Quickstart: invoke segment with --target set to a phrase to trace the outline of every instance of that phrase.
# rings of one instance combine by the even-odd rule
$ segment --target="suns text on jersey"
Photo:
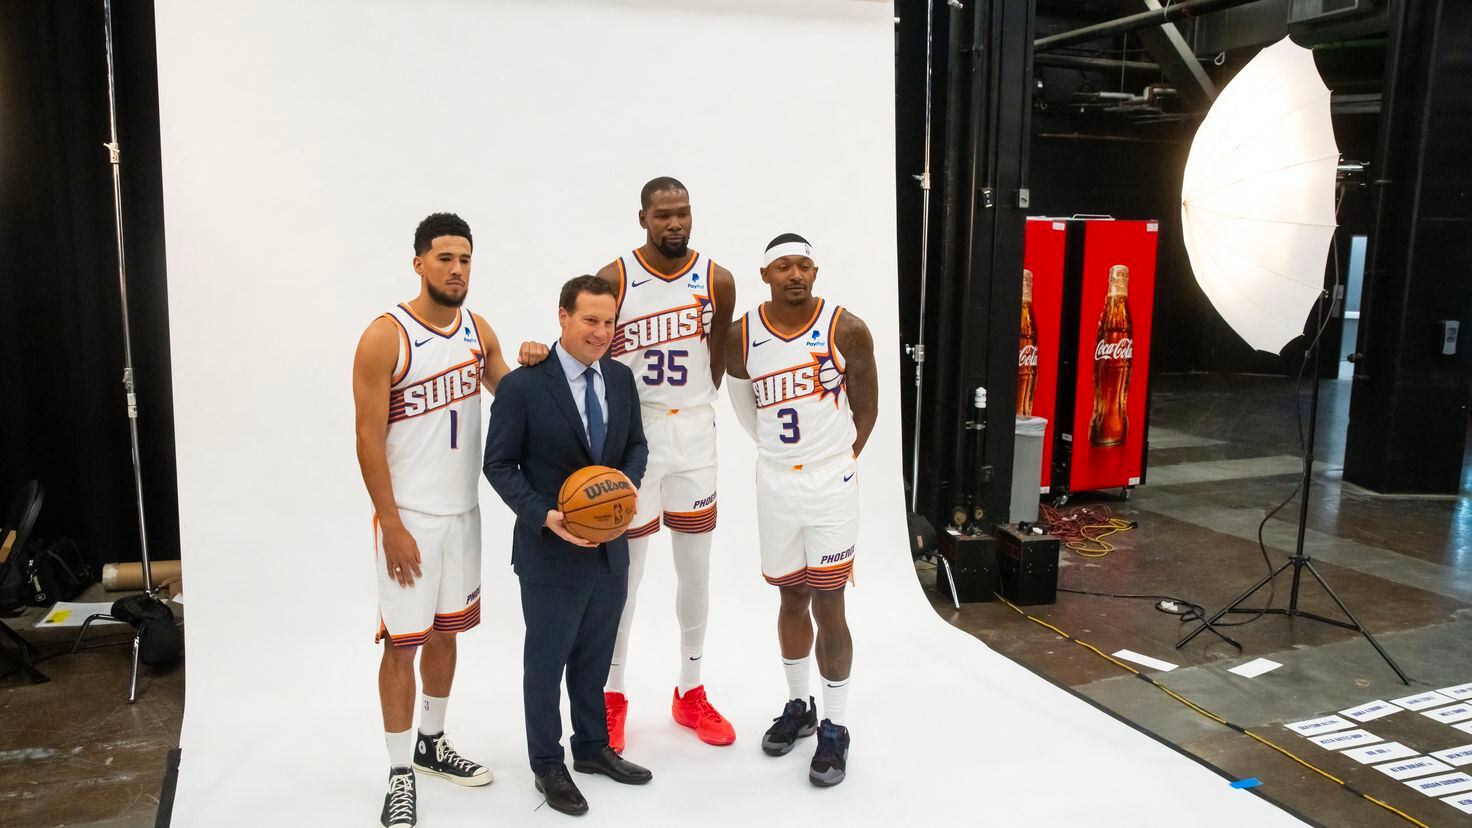
[[[669,342],[702,335],[702,313],[700,304],[676,308],[623,323],[620,327],[619,336],[614,345],[614,354],[619,355],[653,347]]]
[[[765,408],[785,402],[813,395],[818,391],[818,365],[811,364],[797,367],[752,380],[752,386],[759,408]]]
[[[390,420],[399,420],[421,415],[476,395],[480,393],[480,360],[475,359],[454,367],[440,374],[415,383],[395,392],[390,409]]]

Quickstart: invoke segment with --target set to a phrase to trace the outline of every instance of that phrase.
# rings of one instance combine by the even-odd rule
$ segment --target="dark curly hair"
[[[420,222],[414,234],[414,248],[416,256],[422,256],[429,251],[435,238],[446,236],[463,237],[474,246],[469,225],[456,214],[447,212],[438,212],[430,215]]]

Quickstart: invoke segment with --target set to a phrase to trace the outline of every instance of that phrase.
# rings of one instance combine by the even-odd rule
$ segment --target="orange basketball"
[[[559,491],[558,508],[564,515],[566,525],[570,532],[588,541],[602,543],[615,539],[622,535],[634,517],[637,491],[623,472],[610,467],[594,465],[582,468],[569,476]]]

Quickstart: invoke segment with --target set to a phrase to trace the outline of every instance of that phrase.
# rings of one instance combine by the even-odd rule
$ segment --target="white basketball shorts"
[[[403,587],[388,573],[383,548],[383,534],[376,516],[374,520],[375,564],[377,570],[380,623],[376,641],[388,637],[394,646],[418,646],[428,638],[432,630],[450,633],[461,632],[478,625],[480,618],[481,529],[479,507],[457,515],[433,515],[402,509],[398,511],[406,528],[414,538],[419,549],[421,575],[410,587]]]
[[[643,423],[649,446],[648,466],[639,491],[639,509],[625,537],[635,539],[655,534],[662,523],[674,531],[690,534],[708,533],[715,529],[717,517],[716,494],[716,438],[714,409],[709,405],[671,412],[664,409],[643,408]]]
[[[758,522],[762,571],[767,582],[776,586],[804,586],[824,590],[840,589],[851,580],[859,522],[859,502],[856,460],[850,455],[841,455],[796,469],[758,460],[756,476]]]

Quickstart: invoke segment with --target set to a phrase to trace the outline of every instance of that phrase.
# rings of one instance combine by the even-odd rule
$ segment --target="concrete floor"
[[[16,672],[0,679],[0,827],[83,826],[90,828],[149,828],[155,824],[169,751],[178,746],[184,701],[184,668],[162,673],[143,667],[141,672],[139,701],[128,705],[132,628],[124,625],[93,626],[82,651],[67,655],[76,637],[77,629],[34,629],[42,610],[32,610],[20,617],[3,620],[37,646],[43,660],[36,666],[51,679],[45,684],[30,685]],[[113,601],[127,593],[106,593],[96,584],[78,601]],[[178,616],[181,608],[170,605]]]
[[[1125,648],[1181,665],[1171,672],[1146,671],[1162,684],[1432,826],[1472,823],[1471,818],[1374,770],[1296,736],[1281,724],[1333,713],[1366,702],[1472,681],[1472,497],[1416,499],[1378,497],[1341,482],[1348,382],[1325,383],[1306,547],[1326,580],[1413,680],[1406,688],[1358,633],[1303,619],[1269,616],[1226,631],[1244,646],[1243,653],[1205,633],[1178,651],[1173,647],[1185,628],[1176,617],[1156,610],[1153,601],[1061,594],[1055,605],[1026,607],[1027,612],[1109,653]],[[1152,407],[1148,481],[1125,503],[1112,496],[1076,496],[1065,508],[1106,505],[1115,515],[1139,522],[1138,530],[1113,537],[1117,550],[1099,559],[1062,553],[1059,587],[1093,592],[1172,595],[1215,610],[1233,599],[1267,572],[1255,535],[1264,514],[1292,491],[1301,469],[1290,382],[1276,377],[1158,377]],[[1195,712],[1081,646],[1068,642],[998,602],[963,604],[959,612],[934,591],[935,569],[922,563],[916,566],[939,615],[1000,652],[1237,778],[1258,777],[1264,794],[1313,821],[1332,826],[1393,826],[1410,824],[1271,750]],[[1472,743],[1472,736],[1413,713],[1403,712],[1364,725],[1374,735],[1427,752]],[[1295,546],[1296,501],[1269,523],[1264,537],[1275,566]],[[1227,673],[1227,668],[1257,657],[1267,657],[1285,666],[1252,680]],[[1321,589],[1306,579],[1300,607],[1331,617],[1341,617]],[[1285,606],[1290,581],[1286,573],[1280,579],[1272,606]]]
[[[1026,610],[1109,653],[1125,647],[1182,665],[1154,678],[1223,717],[1262,735],[1432,826],[1472,824],[1472,819],[1373,770],[1313,745],[1280,726],[1284,722],[1316,717],[1365,702],[1472,681],[1472,498],[1410,499],[1376,497],[1341,482],[1340,472],[1348,383],[1325,383],[1308,546],[1321,571],[1414,681],[1407,689],[1356,633],[1308,621],[1269,616],[1228,632],[1244,646],[1244,654],[1206,634],[1177,652],[1180,621],[1153,608],[1152,602],[1061,593],[1058,603]],[[1118,550],[1094,560],[1063,553],[1060,586],[1094,592],[1171,594],[1214,609],[1231,600],[1265,572],[1255,533],[1264,512],[1292,491],[1299,462],[1289,381],[1265,377],[1157,377],[1152,406],[1152,449],[1148,482],[1126,503],[1111,497],[1079,495],[1067,507],[1103,504],[1141,526],[1116,538]],[[111,646],[44,662],[51,684],[30,686],[14,675],[0,679],[0,825],[141,828],[153,825],[169,750],[177,745],[183,706],[184,670],[158,675],[146,670],[140,703],[127,705],[128,647]],[[938,613],[993,648],[1232,775],[1262,779],[1262,792],[1317,823],[1334,826],[1397,826],[1409,824],[1239,733],[1204,718],[1092,653],[1028,621],[1000,603],[967,604],[958,612],[934,594],[934,569],[917,566]],[[1472,737],[1409,712],[1368,723],[1371,733],[1429,752],[1472,742]],[[1264,533],[1275,564],[1293,547],[1296,509],[1291,506]],[[8,619],[49,653],[63,650],[72,640],[60,630],[31,631],[32,619]],[[1262,655],[1285,665],[1254,680],[1230,675],[1225,668]],[[1332,616],[1335,608],[1311,583],[1303,587],[1303,608]],[[1078,773],[1110,773],[1109,768],[1075,768]],[[1273,604],[1285,601],[1286,577]]]

